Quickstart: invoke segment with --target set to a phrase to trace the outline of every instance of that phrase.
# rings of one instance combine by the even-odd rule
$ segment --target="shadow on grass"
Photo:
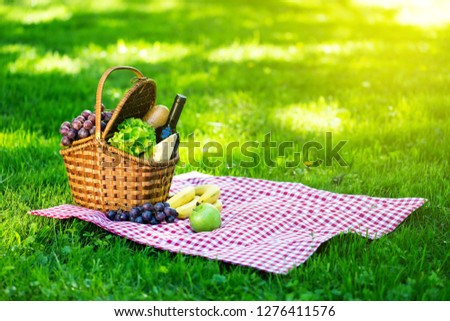
[[[181,3],[174,7],[159,12],[152,11],[151,4],[127,4],[126,8],[116,8],[95,12],[82,8],[76,8],[67,19],[57,19],[31,24],[5,19],[0,22],[0,29],[7,30],[2,40],[6,43],[23,43],[68,55],[76,48],[85,47],[92,43],[105,47],[122,39],[129,41],[143,40],[151,43],[156,42],[201,43],[209,50],[237,40],[243,42],[255,40],[255,36],[260,37],[261,42],[279,44],[331,42],[344,39],[363,40],[372,39],[402,41],[417,38],[417,28],[399,25],[393,18],[396,11],[377,8],[369,8],[350,5],[344,1],[330,3],[326,5],[298,4],[287,2],[280,3],[253,1],[243,3],[230,1],[225,5],[197,1],[190,3]],[[368,21],[368,15],[377,16],[379,21]]]
[[[190,95],[210,93],[217,96],[223,96],[238,91],[258,92],[258,100],[254,104],[264,107],[264,101],[275,96],[278,104],[283,105],[339,94],[339,88],[360,85],[376,69],[384,69],[373,65],[359,67],[355,72],[351,72],[358,57],[369,54],[362,49],[343,55],[328,55],[327,61],[323,61],[325,55],[320,49],[303,59],[292,57],[293,61],[280,61],[269,56],[255,61],[251,52],[248,60],[234,62],[234,50],[245,44],[253,44],[257,52],[259,45],[282,46],[301,44],[299,48],[310,45],[329,43],[337,45],[337,50],[345,50],[345,42],[381,42],[386,44],[420,40],[424,32],[417,28],[399,25],[393,19],[394,11],[360,7],[342,1],[325,6],[304,4],[259,2],[240,3],[232,1],[226,6],[201,2],[187,3],[158,12],[151,12],[151,5],[130,4],[124,9],[114,9],[93,13],[79,7],[67,20],[54,20],[33,24],[29,24],[3,19],[0,23],[0,29],[5,31],[1,46],[22,45],[31,47],[31,54],[41,57],[50,52],[77,58],[76,54],[92,45],[104,48],[117,45],[122,38],[125,43],[144,41],[143,48],[159,42],[189,46],[193,44],[199,48],[176,60],[151,63],[128,56],[123,63],[137,66],[150,76],[168,82],[168,88],[181,87],[172,77],[188,78],[184,83],[184,91]],[[57,70],[38,73],[26,69],[11,74],[11,64],[21,59],[20,47],[16,52],[1,52],[2,70],[5,79],[0,106],[3,127],[9,124],[17,128],[23,127],[40,131],[45,135],[51,134],[63,119],[78,112],[81,105],[92,104],[97,81],[101,73],[109,66],[108,58],[90,60],[87,53],[88,64],[73,74],[62,73]],[[215,80],[189,81],[189,77],[199,71],[212,75],[213,68],[217,68]],[[222,48],[230,50],[224,61],[210,61],[208,54]],[[367,19],[369,13],[380,17],[373,23]],[[252,119],[264,119],[264,113],[260,112]],[[387,66],[385,78],[389,76],[389,64]],[[162,95],[171,90],[162,88]],[[388,54],[388,49],[383,49],[382,54]],[[237,47],[228,47],[235,42]]]

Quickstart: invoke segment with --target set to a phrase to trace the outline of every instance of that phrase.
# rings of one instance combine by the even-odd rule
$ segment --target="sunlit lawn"
[[[18,1],[0,4],[0,113],[0,236],[0,300],[334,300],[450,300],[449,288],[450,98],[450,30],[445,14],[445,1],[433,1],[431,6],[405,8],[368,6],[364,1],[313,1],[309,2],[249,1],[227,1],[222,4],[205,1],[152,2],[140,1],[70,1],[70,5],[53,1]],[[184,139],[193,134],[201,144],[193,156],[201,165],[177,167],[177,174],[194,170],[217,175],[231,175],[300,182],[309,186],[334,192],[387,197],[423,197],[429,200],[393,233],[373,242],[352,234],[336,237],[323,246],[304,264],[283,276],[267,274],[252,269],[194,257],[173,254],[138,245],[107,233],[92,224],[77,220],[55,220],[27,215],[27,211],[72,202],[63,163],[59,153],[59,125],[94,104],[97,82],[104,70],[113,65],[132,65],[156,80],[158,87],[157,103],[170,105],[177,92],[187,94],[188,101],[178,128]],[[214,140],[226,147],[232,142],[261,141],[269,134],[276,143],[293,141],[295,146],[283,155],[271,155],[278,166],[266,166],[262,148],[254,149],[262,161],[251,168],[238,165],[247,158],[237,150],[221,159],[220,167],[213,167],[202,157],[204,144]],[[340,153],[348,165],[285,167],[308,140],[325,144],[325,132],[332,132],[333,142],[347,141]],[[113,106],[130,85],[130,75],[117,74],[107,85],[104,99],[106,106]],[[322,150],[311,154],[311,161],[323,157]],[[187,149],[181,149],[181,161],[188,162]]]

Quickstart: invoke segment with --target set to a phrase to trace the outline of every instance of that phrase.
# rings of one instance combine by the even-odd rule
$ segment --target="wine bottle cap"
[[[186,100],[187,99],[186,96],[185,96],[181,94],[177,94],[175,99],[177,103],[184,103]]]

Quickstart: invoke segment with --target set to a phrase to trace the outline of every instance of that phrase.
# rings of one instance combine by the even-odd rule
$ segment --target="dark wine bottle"
[[[158,143],[163,140],[175,133],[176,133],[176,126],[180,117],[183,108],[187,98],[183,95],[177,94],[175,98],[168,117],[166,124],[160,127],[155,130],[156,138],[156,142]]]

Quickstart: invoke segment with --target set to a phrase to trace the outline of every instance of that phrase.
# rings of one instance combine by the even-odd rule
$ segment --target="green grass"
[[[116,1],[95,5],[88,1],[35,2],[5,1],[0,6],[0,114],[0,300],[449,300],[450,116],[450,26],[442,24],[435,26],[406,25],[397,22],[397,10],[365,6],[346,1],[283,2],[273,1],[227,1],[225,5],[203,1],[168,2]],[[326,243],[304,264],[284,275],[267,274],[253,269],[194,257],[170,253],[139,245],[108,233],[92,224],[78,220],[56,220],[28,215],[26,211],[72,202],[63,162],[59,154],[59,124],[93,105],[98,78],[107,67],[124,64],[134,66],[157,81],[158,103],[170,105],[176,92],[182,92],[189,97],[179,128],[182,138],[192,134],[202,143],[213,140],[226,144],[233,141],[262,140],[269,131],[276,142],[293,141],[297,150],[308,141],[324,142],[325,132],[333,132],[333,141],[348,140],[341,153],[349,165],[285,168],[284,161],[294,158],[292,149],[283,157],[276,158],[278,166],[273,168],[260,164],[252,169],[237,166],[245,157],[236,151],[218,168],[206,167],[200,147],[194,154],[201,166],[177,167],[177,174],[194,170],[217,175],[231,175],[299,182],[315,188],[336,192],[386,197],[422,197],[430,200],[406,220],[395,232],[373,241],[354,235],[337,236]],[[129,85],[129,76],[111,76],[105,91],[105,104],[111,107]],[[181,161],[187,161],[187,152],[182,150]]]

